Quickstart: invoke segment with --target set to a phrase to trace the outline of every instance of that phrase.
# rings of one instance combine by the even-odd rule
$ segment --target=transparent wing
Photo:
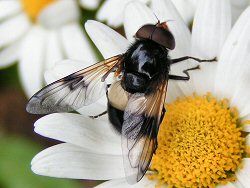
[[[95,64],[65,77],[50,84],[39,91],[31,97],[26,107],[27,111],[34,114],[44,114],[58,112],[66,112],[76,110],[82,107],[90,104],[96,101],[105,94],[106,90],[106,84],[105,79],[112,70],[113,70],[121,63],[122,55],[117,55],[106,60],[99,62]]]
[[[167,80],[165,77],[164,79],[160,79],[153,83],[153,92],[147,94],[141,93],[136,93],[132,95],[129,99],[128,104],[125,110],[124,115],[124,122],[122,126],[122,144],[124,164],[125,172],[127,179],[128,183],[132,184],[140,181],[146,172],[150,164],[153,155],[157,147],[157,136],[160,123],[162,118],[164,114],[163,109],[166,94],[167,84]]]

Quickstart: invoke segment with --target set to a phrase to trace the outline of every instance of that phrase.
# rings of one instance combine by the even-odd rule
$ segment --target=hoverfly
[[[169,73],[171,65],[188,59],[192,59],[201,62],[210,62],[216,60],[201,60],[190,56],[186,56],[176,59],[169,58],[169,50],[175,49],[175,39],[167,26],[166,22],[161,23],[158,21],[156,25],[148,24],[143,26],[135,33],[136,40],[128,49],[124,54],[120,54],[102,61],[65,77],[54,82],[45,87],[32,96],[28,103],[26,108],[28,112],[36,114],[45,114],[57,112],[66,112],[76,110],[84,106],[89,105],[97,100],[106,93],[108,101],[107,113],[110,121],[115,129],[121,134],[123,155],[125,172],[128,182],[132,184],[140,181],[148,169],[153,155],[157,148],[157,136],[160,124],[163,118],[165,111],[164,104],[166,95],[168,80],[189,80],[190,77],[187,71],[198,69],[198,66],[190,69],[184,70],[185,76],[171,75]],[[111,72],[119,79],[110,85],[104,81]]]

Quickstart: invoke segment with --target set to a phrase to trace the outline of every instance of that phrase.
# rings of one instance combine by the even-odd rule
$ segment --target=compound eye
[[[171,32],[167,29],[161,28],[162,27],[158,27],[155,25],[149,24],[141,27],[136,33],[136,37],[142,39],[148,39],[152,40],[157,43],[171,50],[173,50],[175,47],[175,41],[174,37]]]

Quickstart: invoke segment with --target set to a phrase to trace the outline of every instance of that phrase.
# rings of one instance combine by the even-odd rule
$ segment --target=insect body
[[[115,129],[121,134],[125,173],[129,183],[136,183],[142,178],[148,169],[153,155],[157,147],[157,135],[160,124],[165,112],[164,105],[167,87],[167,83],[169,79],[182,80],[189,80],[189,75],[187,71],[197,69],[198,67],[188,69],[183,71],[187,76],[169,75],[170,65],[190,58],[201,62],[214,60],[200,60],[196,58],[186,56],[178,59],[170,59],[167,53],[175,47],[175,41],[165,22],[164,24],[159,22],[155,25],[149,24],[141,27],[136,34],[136,40],[125,53],[112,57],[58,80],[47,86],[35,94],[29,101],[26,108],[29,113],[42,114],[57,112],[65,112],[75,110],[88,105],[96,101],[107,92],[108,102],[108,113],[110,122],[113,124]],[[111,72],[116,72],[113,74],[121,79],[115,82],[108,88],[105,79]]]
[[[121,132],[122,125],[124,120],[123,115],[120,111],[124,111],[127,105],[125,103],[133,94],[138,93],[144,93],[145,97],[149,97],[157,91],[157,87],[161,86],[167,78],[169,72],[170,64],[170,60],[168,57],[168,50],[164,47],[151,40],[147,39],[148,40],[139,40],[134,43],[129,49],[123,57],[123,63],[121,68],[122,78],[118,83],[112,85],[108,94],[109,103],[108,104],[109,119],[119,132]],[[124,94],[130,95],[130,97],[125,97]],[[113,101],[117,99],[117,97],[119,101]],[[121,103],[125,104],[126,105],[121,105]]]

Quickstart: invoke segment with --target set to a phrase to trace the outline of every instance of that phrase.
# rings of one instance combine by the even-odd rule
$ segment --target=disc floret
[[[218,184],[225,184],[230,181],[235,181],[235,173],[240,164],[246,149],[245,144],[245,139],[243,135],[237,109],[229,107],[229,102],[227,99],[221,100],[216,100],[210,93],[201,97],[195,95],[182,99],[178,99],[173,103],[166,106],[167,112],[161,125],[158,137],[158,148],[152,162],[151,169],[158,172],[149,178],[160,180],[160,184],[166,184],[170,187],[214,187]]]

